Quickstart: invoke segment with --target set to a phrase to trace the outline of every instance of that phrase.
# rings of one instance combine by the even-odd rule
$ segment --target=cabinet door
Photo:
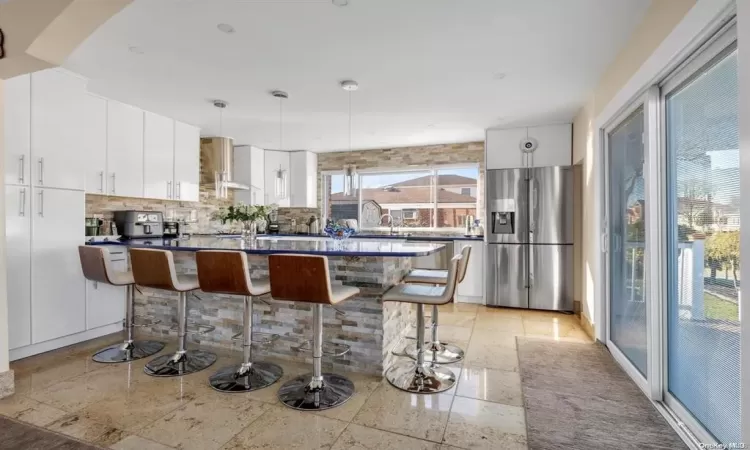
[[[5,186],[6,239],[7,281],[9,349],[13,349],[31,344],[31,214],[30,206],[31,188],[22,186]]]
[[[246,185],[251,186],[251,190],[235,190],[234,195],[235,203],[256,204],[252,191],[251,168],[252,161],[251,154],[251,146],[235,146],[233,154],[234,181]]]
[[[143,163],[144,159],[143,144],[143,135],[144,127],[142,110],[111,100],[107,102],[108,117],[107,126],[107,195],[113,195],[131,197],[143,197]]]
[[[262,149],[251,145],[250,150],[250,185],[261,190],[265,190],[265,151]]]
[[[84,117],[83,121],[84,133],[83,148],[86,166],[85,171],[85,189],[87,193],[100,194],[106,194],[107,132],[107,100],[87,93],[84,98]]]
[[[489,170],[496,169],[517,168],[526,167],[526,160],[519,146],[522,139],[527,137],[527,129],[525,128],[501,129],[490,129],[486,130],[486,139],[485,143],[486,151],[486,168]]]
[[[120,322],[121,323],[125,316],[125,311],[127,288],[122,286],[114,286],[97,282],[86,280],[86,299],[87,305],[86,312],[87,316],[86,325],[87,329],[92,329],[111,324]],[[110,250],[111,264],[114,271],[127,271],[127,256],[124,249],[120,250]]]
[[[457,292],[457,298],[462,301],[466,301],[474,303],[483,303],[482,298],[484,294],[484,244],[481,242],[465,241],[454,241],[455,254],[460,254],[465,247],[472,247],[466,274],[463,281],[458,285]]]
[[[42,187],[84,190],[85,158],[82,144],[83,140],[83,117],[86,81],[69,73],[56,69],[49,69],[31,74],[31,156],[33,160],[31,166],[31,177],[33,185]]]
[[[560,125],[551,125],[528,128],[528,133],[538,141],[538,148],[533,153],[530,166],[537,167],[566,166],[572,165],[572,124],[564,124]]]
[[[305,152],[301,151],[289,152],[290,166],[288,176],[290,185],[289,190],[289,207],[306,207],[307,176]]]
[[[175,122],[175,135],[174,140],[175,144],[174,159],[174,175],[175,189],[173,198],[177,200],[197,202],[200,200],[199,192],[200,178],[200,129],[180,122]]]
[[[265,185],[266,204],[275,204],[280,207],[290,207],[290,152],[272,151],[266,150],[264,159],[265,175],[264,177]],[[277,176],[277,172],[280,168],[286,172],[286,196],[282,197],[278,197],[275,187]]]
[[[32,230],[31,272],[32,288],[31,293],[32,343],[37,343],[84,331],[86,326],[85,291],[84,282],[77,247],[84,243],[85,193],[80,191],[34,188],[31,196]]]
[[[166,199],[176,198],[173,181],[175,156],[175,122],[171,119],[145,111],[144,116],[144,194],[145,198]]]
[[[29,185],[30,168],[30,130],[31,98],[31,75],[23,75],[9,79],[4,82],[4,114],[5,136],[5,184]]]

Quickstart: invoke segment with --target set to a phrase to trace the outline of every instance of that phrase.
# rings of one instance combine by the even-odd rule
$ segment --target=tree
[[[712,275],[715,276],[714,264],[719,264],[728,270],[731,267],[735,284],[738,282],[737,273],[740,267],[740,236],[739,231],[731,231],[725,232],[715,233],[706,240],[705,244],[706,258],[712,270]]]

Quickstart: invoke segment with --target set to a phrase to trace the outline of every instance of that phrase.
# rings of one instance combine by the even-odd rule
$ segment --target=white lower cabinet
[[[455,240],[454,243],[454,254],[460,254],[464,247],[471,246],[471,252],[468,267],[463,281],[458,285],[457,289],[456,300],[460,302],[484,304],[484,242],[480,241]]]
[[[31,215],[30,206],[31,188],[22,186],[11,186],[5,185],[6,242],[7,274],[7,284],[9,344],[10,349],[31,345]]]
[[[111,324],[121,323],[125,316],[125,309],[127,292],[127,288],[122,286],[114,286],[87,280],[86,283],[86,328],[91,329],[100,327]],[[126,248],[115,248],[115,246],[109,246],[111,266],[114,271],[126,271],[128,268]]]
[[[86,327],[86,311],[84,283],[77,247],[85,242],[82,218],[85,217],[85,195],[83,191],[33,188],[31,199],[32,228],[31,261],[31,321],[32,327],[31,340],[33,344],[84,331]]]

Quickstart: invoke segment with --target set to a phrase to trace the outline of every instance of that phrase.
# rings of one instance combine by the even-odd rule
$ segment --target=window
[[[336,221],[344,219],[357,219],[361,229],[389,228],[392,222],[394,227],[419,229],[446,228],[463,228],[467,216],[477,217],[479,167],[445,167],[364,172],[359,174],[355,183],[357,187],[350,196],[343,196],[343,175],[338,173],[325,174],[323,182],[324,190],[324,211],[326,218]]]

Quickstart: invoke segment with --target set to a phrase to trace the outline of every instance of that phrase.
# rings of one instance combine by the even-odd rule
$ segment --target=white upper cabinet
[[[164,199],[172,199],[175,193],[173,178],[175,159],[175,123],[172,119],[149,112],[144,112],[144,164],[143,168],[144,186],[144,194],[145,198]]]
[[[131,197],[143,197],[144,130],[143,110],[111,100],[108,103],[107,144],[107,195],[113,195]]]
[[[199,189],[200,185],[200,129],[196,127],[180,122],[175,122],[174,131],[174,189],[172,198],[176,200],[196,202],[200,201]]]
[[[317,155],[311,152],[305,151],[297,151],[295,152],[290,152],[290,171],[289,175],[290,183],[290,207],[311,207],[313,208],[317,206]]]
[[[83,139],[83,122],[85,90],[85,80],[67,72],[57,69],[49,69],[33,73],[31,77],[31,154],[34,161],[31,162],[31,179],[34,186],[80,190],[84,190],[85,156],[82,145]]]
[[[266,150],[265,153],[264,165],[265,169],[264,172],[265,196],[267,205],[274,204],[280,207],[288,207],[291,205],[290,200],[290,181],[291,177],[290,168],[290,152]],[[276,187],[277,174],[280,169],[286,172],[285,182],[286,194],[283,198],[277,196]]]
[[[87,93],[84,98],[84,124],[83,147],[85,155],[85,189],[87,193],[106,194],[107,169],[107,100]]]
[[[4,86],[4,114],[5,136],[5,184],[30,185],[30,132],[31,96],[31,75],[23,75],[6,80]]]
[[[486,129],[486,165],[488,170],[497,169],[532,167],[567,166],[572,165],[572,124],[563,124],[561,125],[552,125],[506,129]],[[528,137],[535,139],[538,145],[537,149],[529,154],[525,154],[520,147],[522,141]]]

